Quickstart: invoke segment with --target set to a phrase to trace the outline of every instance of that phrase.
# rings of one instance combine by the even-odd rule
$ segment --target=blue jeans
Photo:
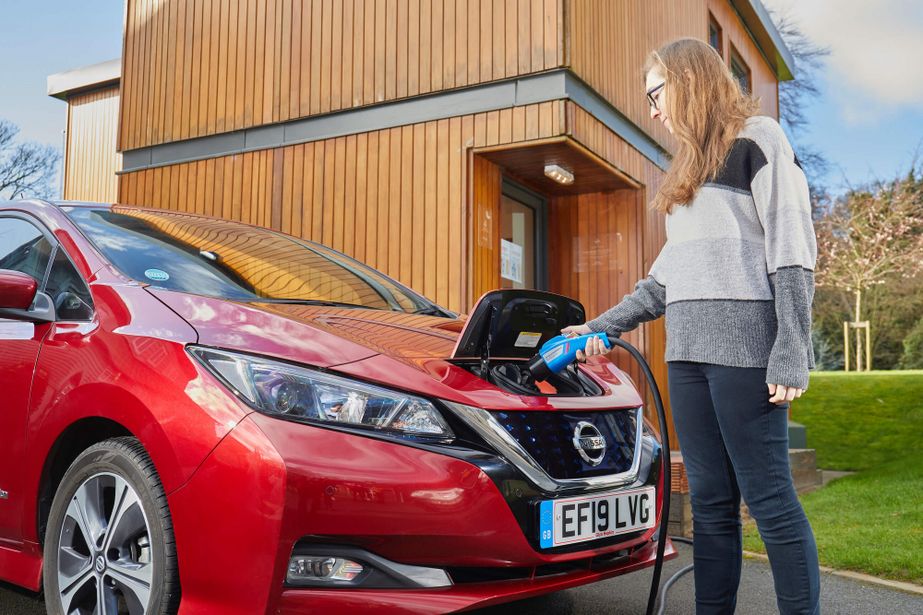
[[[812,529],[795,492],[789,466],[787,420],[788,403],[770,403],[765,368],[745,368],[672,360],[668,365],[670,404],[689,483],[693,516],[696,614],[734,614],[742,562],[740,499],[742,495],[765,543],[771,566],[779,611],[783,614],[819,615],[819,592],[820,578],[817,551]]]

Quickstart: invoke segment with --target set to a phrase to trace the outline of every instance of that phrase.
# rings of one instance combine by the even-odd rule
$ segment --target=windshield
[[[300,240],[266,229],[234,222],[172,212],[115,207],[110,209],[64,208],[67,214],[114,266],[133,279],[161,288],[233,300],[329,304],[411,312],[441,312],[437,306],[380,273],[342,254],[315,243]]]

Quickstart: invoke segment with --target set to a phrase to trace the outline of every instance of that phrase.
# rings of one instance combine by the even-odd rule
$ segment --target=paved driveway
[[[598,583],[560,592],[543,597],[476,611],[477,615],[532,615],[539,613],[562,615],[643,615],[648,595],[650,579],[650,572],[640,572]],[[827,573],[821,573],[821,612],[825,615],[923,615],[923,597],[860,582]],[[768,562],[744,559],[736,613],[740,615],[778,615],[771,573]],[[695,615],[693,580],[693,573],[688,573],[672,586],[667,599],[666,615]],[[691,546],[676,544],[680,556],[664,565],[663,582],[675,572],[691,562]]]
[[[559,615],[637,615],[644,612],[650,579],[649,572],[641,572],[588,586],[560,592],[543,597],[476,611],[481,615],[534,615],[540,613]],[[923,614],[923,597],[884,588],[822,572],[822,614],[827,615],[918,615]],[[744,560],[737,613],[744,615],[777,615],[771,575],[768,563],[756,560]],[[34,595],[0,584],[0,615],[41,615],[45,613],[42,602]],[[690,573],[677,582],[670,591],[666,613],[673,615],[694,615],[693,580]],[[691,548],[685,545],[677,544],[681,555],[664,566],[664,579],[691,561]]]

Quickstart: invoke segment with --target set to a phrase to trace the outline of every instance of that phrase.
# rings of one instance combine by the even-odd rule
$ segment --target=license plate
[[[540,501],[540,548],[547,548],[593,540],[653,527],[656,519],[655,508],[656,498],[654,487],[592,496]]]

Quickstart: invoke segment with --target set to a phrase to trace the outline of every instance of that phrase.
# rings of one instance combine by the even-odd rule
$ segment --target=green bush
[[[812,345],[814,350],[816,369],[818,371],[832,371],[841,370],[844,365],[844,358],[842,352],[829,341],[818,328],[814,328],[811,332]]]
[[[903,345],[904,351],[900,361],[900,365],[901,369],[919,369],[923,368],[923,317],[916,322],[914,326],[903,340]]]

